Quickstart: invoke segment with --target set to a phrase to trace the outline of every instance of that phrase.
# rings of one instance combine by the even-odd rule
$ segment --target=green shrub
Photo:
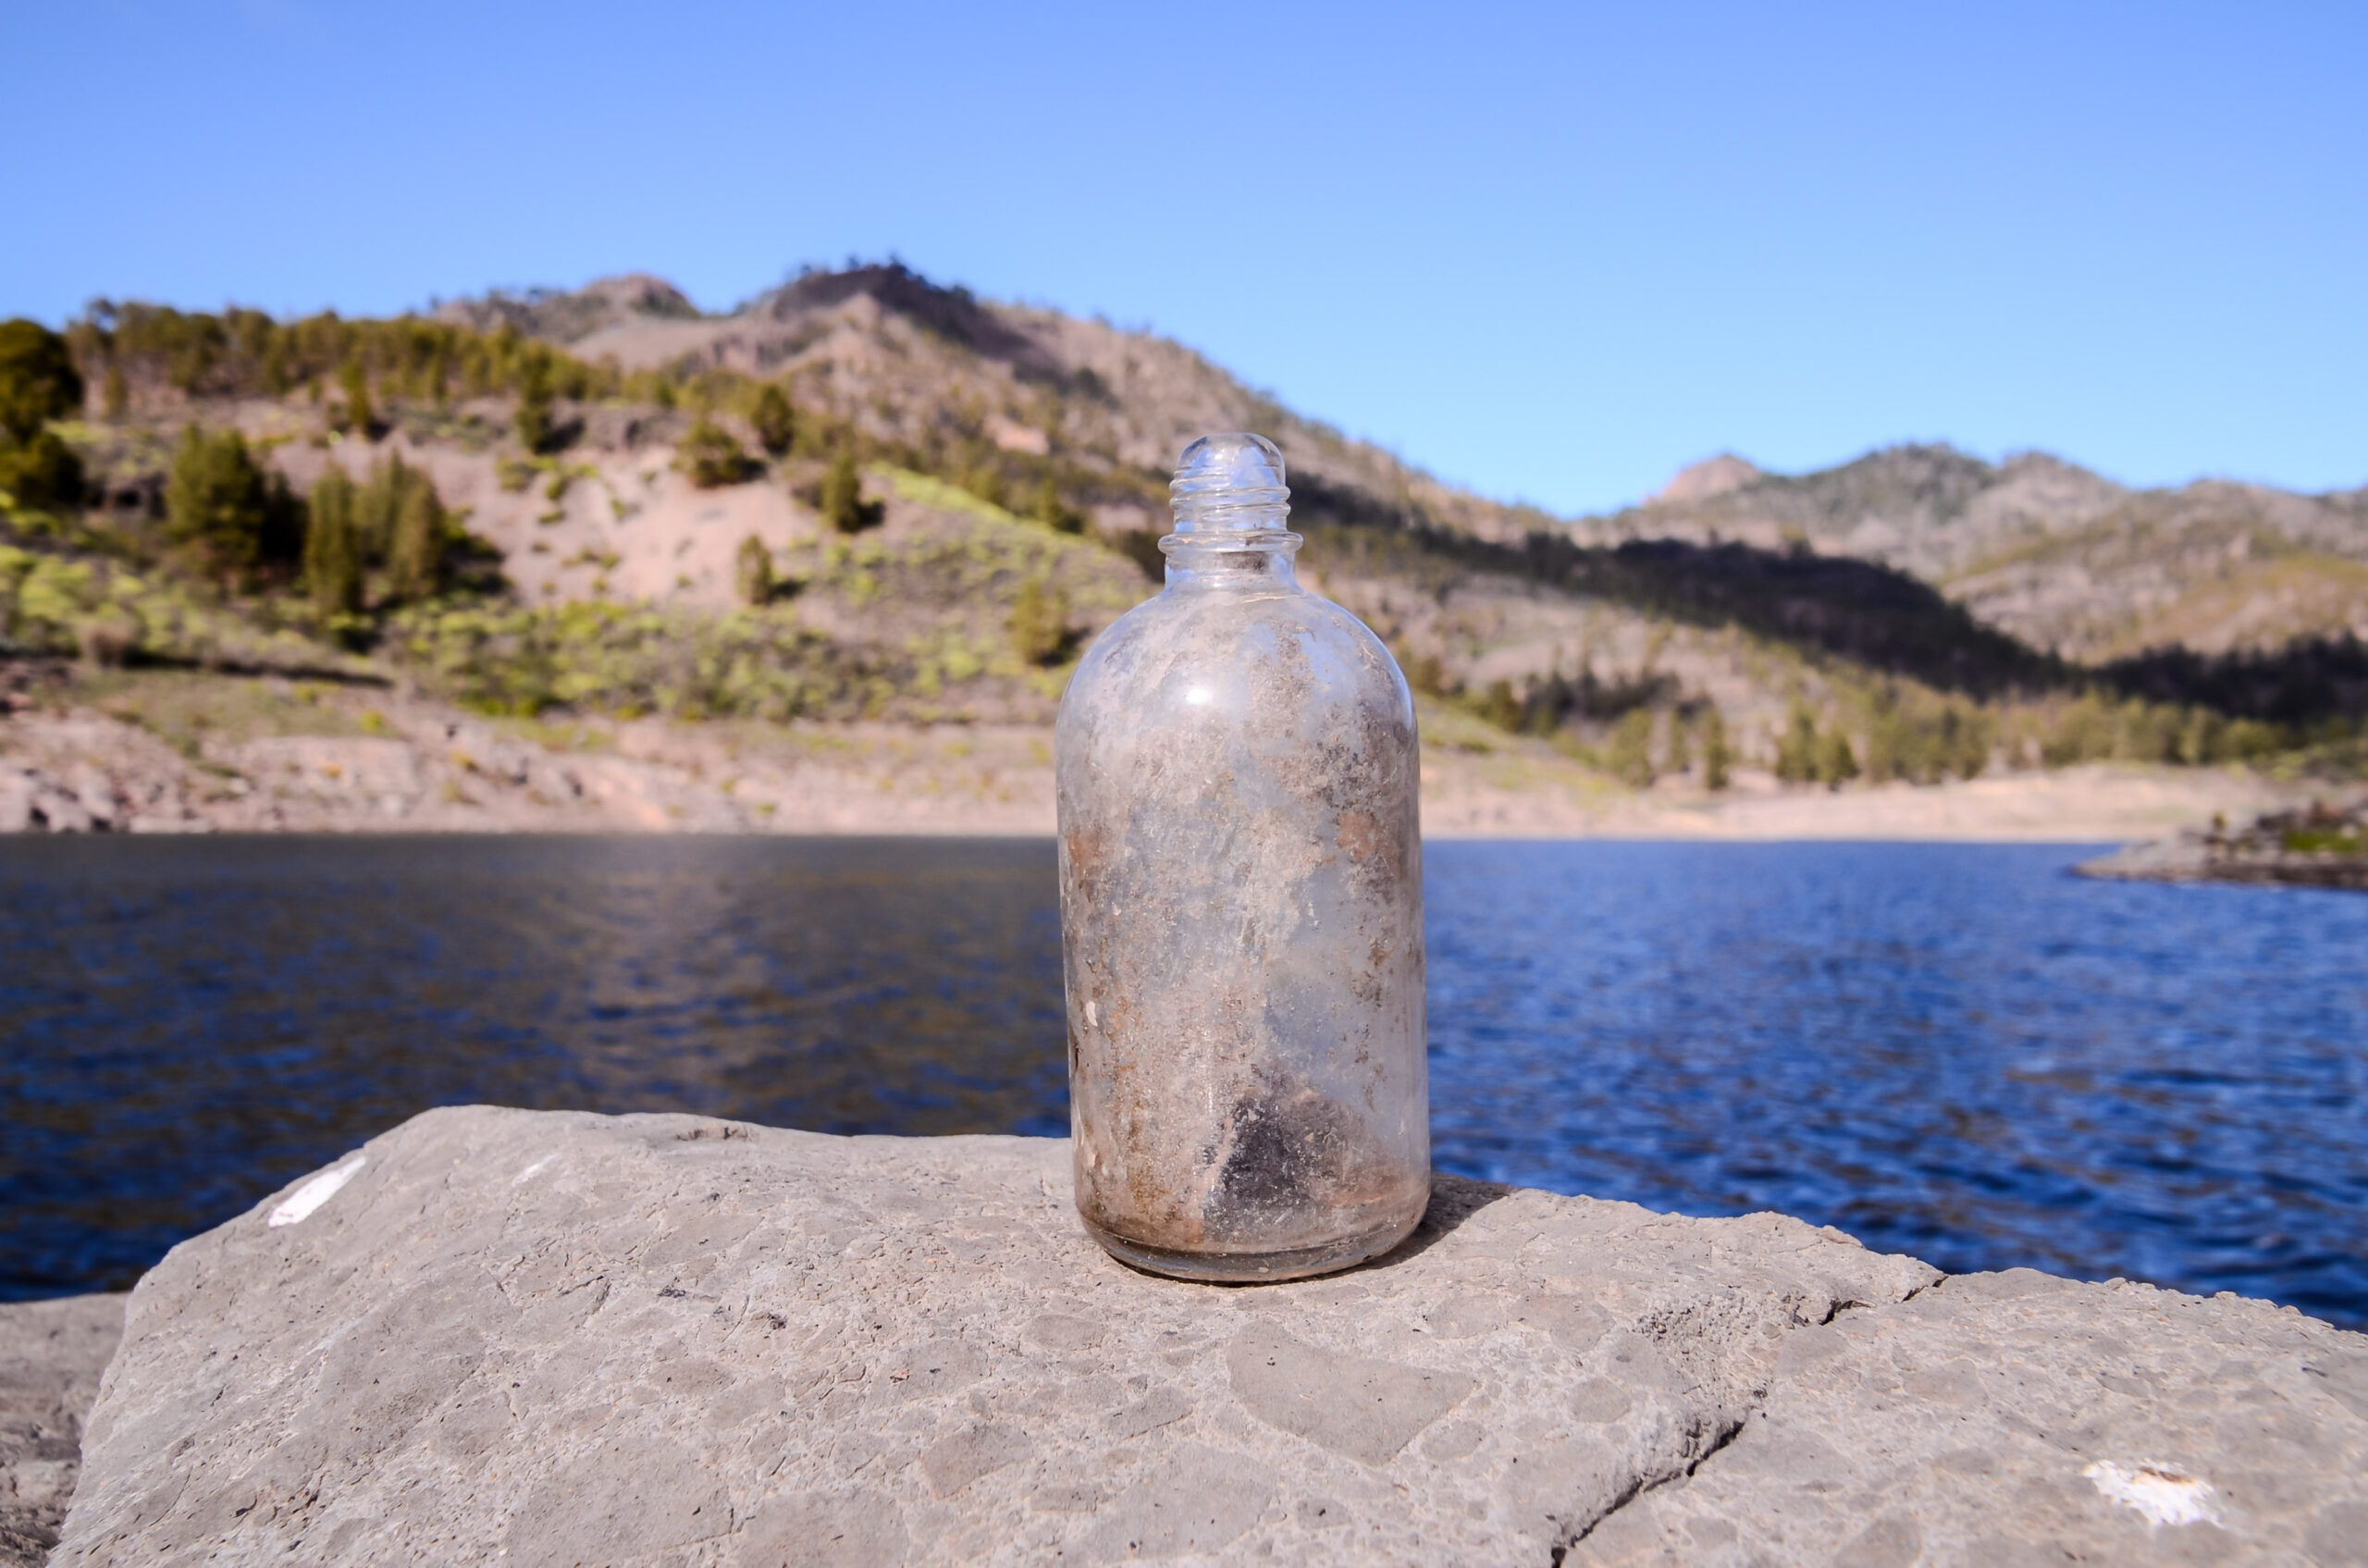
[[[742,483],[752,475],[757,467],[729,431],[703,416],[697,419],[677,448],[674,463],[698,488],[712,488]]]
[[[759,607],[771,601],[777,590],[771,551],[758,537],[752,534],[743,539],[735,555],[735,586],[741,601],[753,607]]]
[[[1078,639],[1068,624],[1069,605],[1065,591],[1048,585],[1042,576],[1030,576],[1021,584],[1009,618],[1009,629],[1015,650],[1028,664],[1042,667],[1056,665],[1066,658]]]
[[[1048,475],[1040,483],[1033,510],[1035,519],[1063,533],[1078,536],[1083,532],[1087,519],[1083,513],[1067,504],[1054,479]]]
[[[1484,696],[1479,710],[1481,718],[1501,729],[1517,733],[1523,726],[1526,714],[1526,707],[1517,697],[1510,681],[1500,679],[1490,684]]]

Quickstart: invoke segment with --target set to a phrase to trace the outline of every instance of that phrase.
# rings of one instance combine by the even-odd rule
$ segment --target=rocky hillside
[[[2368,489],[2315,497],[2219,480],[2175,490],[2132,490],[2043,452],[1992,464],[1940,445],[1894,447],[1819,474],[1770,475],[1729,454],[1696,466],[1643,506],[1565,524],[1449,488],[1385,452],[1289,413],[1174,342],[1040,310],[981,302],[894,266],[807,275],[722,315],[702,315],[671,284],[640,276],[522,300],[498,296],[445,306],[446,317],[489,328],[504,324],[631,369],[693,364],[788,378],[802,396],[892,438],[911,435],[917,421],[970,425],[1002,448],[1157,473],[1193,433],[1247,426],[1276,433],[1302,484],[1301,514],[1423,523],[1511,543],[1541,527],[1563,526],[1589,544],[1660,538],[1810,549],[1879,562],[1933,584],[1981,622],[2038,648],[2092,663],[2171,646],[2208,654],[2274,648],[2301,637],[2368,635]],[[1159,522],[1155,495],[1129,525]]]
[[[1800,475],[1767,475],[1729,455],[1696,466],[1646,504],[1574,525],[1581,537],[1733,540],[1776,549],[1799,542],[1817,551],[1882,562],[1935,585],[1980,621],[2031,645],[2082,661],[2115,660],[2169,646],[2208,654],[2274,649],[2303,637],[2368,636],[2368,488],[2315,497],[2212,479],[2174,490],[2131,490],[2045,453],[2024,453],[1995,465],[1942,446],[1906,446],[1875,452],[1834,469]]]
[[[441,305],[439,318],[487,331],[508,326],[625,371],[722,371],[783,382],[798,404],[830,412],[876,441],[916,445],[993,466],[981,446],[1012,457],[1054,458],[1108,481],[1096,515],[1114,527],[1165,527],[1165,477],[1183,444],[1211,429],[1256,429],[1276,438],[1289,453],[1299,516],[1360,517],[1384,511],[1508,542],[1554,521],[1533,509],[1501,505],[1445,485],[1377,448],[1286,409],[1185,347],[1167,340],[1036,308],[987,302],[893,265],[806,274],[723,315],[702,315],[669,283],[641,276],[598,281],[577,292],[489,297]]]
[[[2356,645],[2322,645],[2303,667],[2263,645],[2361,623],[2360,496],[2309,499],[2198,486],[2176,498],[2133,493],[2045,457],[1992,467],[1943,449],[1897,449],[1819,475],[1770,477],[1731,457],[1682,475],[1664,498],[1611,517],[1564,521],[1471,495],[1276,404],[1178,343],[939,287],[897,265],[806,275],[725,315],[708,315],[654,278],[442,304],[432,316],[370,322],[103,305],[27,362],[48,365],[38,433],[9,437],[22,479],[0,525],[0,656],[253,673],[394,693],[369,709],[433,730],[434,707],[514,717],[1042,725],[1080,648],[1156,583],[1167,465],[1193,434],[1245,426],[1275,435],[1289,459],[1303,574],[1392,641],[1424,700],[1426,732],[1467,757],[1535,747],[1634,788],[1937,780],[2099,760],[2216,762],[2286,754],[2355,767],[2368,666]],[[2210,589],[2233,607],[2186,651],[2128,667],[2087,664],[2204,605]],[[2252,498],[2235,549],[2220,490]],[[2274,568],[2293,591],[2265,609],[2256,590]],[[182,756],[236,770],[194,741]]]

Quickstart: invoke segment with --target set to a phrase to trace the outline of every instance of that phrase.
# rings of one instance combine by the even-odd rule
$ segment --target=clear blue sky
[[[1056,7],[739,4],[334,6],[309,0],[85,0],[0,17],[15,131],[0,309],[60,321],[93,296],[380,314],[458,293],[648,268],[722,308],[807,263],[895,253],[934,278],[1172,334],[1300,408],[1486,492],[1578,512],[1640,497],[1684,462],[1729,448],[1778,470],[1820,466],[1895,439],[1946,439],[1986,456],[2041,446],[2133,483],[2226,475],[2313,489],[2368,484],[2368,6],[2136,6]]]

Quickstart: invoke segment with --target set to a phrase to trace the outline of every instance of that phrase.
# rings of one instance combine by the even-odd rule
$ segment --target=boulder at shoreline
[[[2236,832],[2189,830],[2168,838],[2134,844],[2076,866],[2077,873],[2097,879],[2276,885],[2368,892],[2368,797],[2345,810],[2316,803],[2308,808],[2266,814]]]
[[[832,1138],[682,1116],[606,1117],[473,1107],[430,1111],[173,1253],[141,1282],[87,1430],[81,1479],[54,1562],[685,1564],[1098,1563],[1141,1560],[1295,1563],[2358,1562],[2368,1535],[2368,1340],[2267,1303],[2011,1274],[1954,1277],[1773,1214],[1709,1221],[1442,1177],[1429,1219],[1390,1259],[1328,1279],[1240,1290],[1133,1274],[1093,1247],[1071,1212],[1067,1142],[1009,1138]]]

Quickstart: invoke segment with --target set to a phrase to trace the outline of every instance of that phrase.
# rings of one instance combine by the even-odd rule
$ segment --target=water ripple
[[[2269,1296],[2354,1327],[2368,1316],[2368,900],[2332,894],[2080,883],[2065,847],[1442,844],[1428,846],[1435,1126],[1442,1168],[1705,1215],[1779,1208],[1955,1269],[2026,1266]],[[1051,846],[973,841],[276,839],[175,842],[17,840],[0,848],[0,1299],[127,1284],[167,1248],[424,1106],[480,1101],[540,1107],[675,1109],[833,1131],[1060,1133],[1067,1122]]]

